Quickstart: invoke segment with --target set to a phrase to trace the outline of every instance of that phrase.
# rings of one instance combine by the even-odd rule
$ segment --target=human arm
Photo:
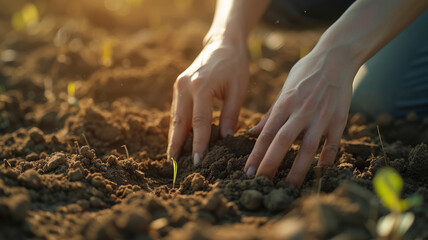
[[[323,35],[313,50],[296,64],[290,72],[282,90],[273,106],[264,119],[250,131],[256,135],[260,134],[253,151],[250,155],[244,170],[250,175],[254,173],[272,178],[291,145],[300,133],[303,133],[303,140],[298,154],[286,179],[287,182],[296,186],[301,186],[319,145],[322,136],[326,137],[318,165],[329,166],[333,164],[339,145],[341,136],[346,123],[352,92],[352,81],[359,67],[391,40],[428,7],[428,1],[412,0],[408,1],[390,0],[357,0]]]
[[[247,46],[246,42],[248,34],[260,18],[270,0],[218,0],[212,25],[204,40],[204,48],[192,64],[179,76],[174,84],[167,152],[168,158],[173,157],[177,159],[186,137],[193,126],[193,156],[195,165],[199,162],[208,145],[211,129],[213,99],[217,98],[223,101],[223,107],[220,119],[220,132],[223,137],[229,134],[233,134],[239,115],[239,111],[243,101],[248,83],[248,67]]]

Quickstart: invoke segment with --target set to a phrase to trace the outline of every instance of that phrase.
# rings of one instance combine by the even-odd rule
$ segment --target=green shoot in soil
[[[413,223],[415,217],[412,212],[403,212],[412,207],[420,205],[422,202],[421,196],[417,195],[414,195],[406,199],[401,199],[400,195],[403,187],[403,180],[397,171],[390,167],[386,167],[379,170],[376,174],[373,180],[375,190],[382,202],[391,212],[391,213],[379,219],[377,229],[379,236],[386,237],[390,239],[400,239]]]
[[[127,159],[129,159],[129,153],[126,145],[124,145],[120,146],[124,148],[126,153]]]
[[[174,170],[173,179],[173,188],[175,188],[175,184],[177,175],[178,168],[177,166],[177,162],[173,159],[175,158],[171,157],[173,165],[173,172]]]

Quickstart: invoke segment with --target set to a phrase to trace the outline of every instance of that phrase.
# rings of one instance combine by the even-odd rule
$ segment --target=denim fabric
[[[336,19],[340,17],[345,10],[355,1],[353,0],[272,0],[263,18],[266,23],[296,28],[309,28],[333,23]]]
[[[364,64],[366,73],[359,79],[354,79],[360,83],[354,85],[354,92],[351,105],[351,113],[359,112],[371,117],[383,112],[387,112],[398,118],[404,118],[409,112],[413,111],[423,118],[428,117],[428,10],[427,10],[413,22],[408,27]]]

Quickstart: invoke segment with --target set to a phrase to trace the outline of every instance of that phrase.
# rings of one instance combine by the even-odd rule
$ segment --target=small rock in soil
[[[48,162],[46,166],[45,167],[45,172],[53,171],[61,165],[65,164],[66,162],[66,158],[64,153],[57,152],[55,154],[48,158]]]
[[[41,186],[41,180],[39,174],[33,169],[29,169],[20,175],[18,178],[22,183],[28,187],[35,189],[39,189]]]
[[[107,160],[107,162],[109,165],[110,166],[114,166],[118,164],[118,158],[114,155],[110,155]]]
[[[240,199],[240,203],[244,206],[244,208],[251,211],[258,210],[260,207],[262,203],[263,199],[263,194],[256,190],[245,190],[242,194]]]
[[[29,134],[30,138],[34,143],[38,144],[45,143],[45,140],[43,136],[43,133],[39,128],[35,127],[34,127],[29,130]]]
[[[134,209],[126,212],[121,215],[116,221],[117,226],[121,229],[123,229],[134,232],[140,232],[144,233],[148,231],[150,220],[151,222],[151,215],[144,209],[139,208],[141,209]]]
[[[73,169],[69,171],[68,176],[69,177],[71,181],[78,181],[82,179],[83,179],[84,176],[82,170],[79,168],[75,169]]]
[[[194,191],[202,190],[205,186],[207,183],[205,179],[205,177],[198,173],[194,175],[191,182],[191,189]]]
[[[288,195],[286,191],[282,189],[276,189],[272,191],[264,198],[264,204],[267,209],[271,212],[276,212],[284,210],[288,208],[292,203],[294,199]]]
[[[80,150],[82,155],[87,158],[91,160],[95,158],[96,157],[95,152],[95,150],[91,149],[86,145],[84,146],[82,146]]]
[[[91,197],[89,202],[90,202],[91,207],[97,208],[101,208],[104,207],[105,204],[104,203],[100,198],[92,196],[93,197]]]

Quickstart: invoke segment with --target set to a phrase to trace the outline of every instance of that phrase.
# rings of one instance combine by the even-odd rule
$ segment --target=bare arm
[[[214,19],[211,27],[204,40],[204,48],[195,60],[177,79],[174,85],[168,146],[167,152],[168,158],[173,157],[177,159],[186,137],[192,128],[194,133],[193,144],[193,156],[195,165],[201,160],[208,145],[211,130],[212,112],[212,105],[215,97],[223,101],[223,107],[220,120],[220,132],[223,137],[229,134],[233,134],[244,98],[248,81],[248,64],[246,38],[261,16],[270,0],[218,0]]]
[[[359,67],[391,40],[424,11],[428,6],[428,0],[357,0],[323,35],[314,49],[293,67],[276,102],[263,120],[252,129],[253,134],[259,135],[255,146],[246,163],[245,170],[248,175],[256,174],[273,178],[281,162],[291,145],[300,133],[304,132],[303,140],[298,154],[287,177],[286,182],[300,187],[310,167],[322,136],[326,137],[318,165],[325,166],[333,165],[343,131],[346,124],[352,93],[352,81]]]

